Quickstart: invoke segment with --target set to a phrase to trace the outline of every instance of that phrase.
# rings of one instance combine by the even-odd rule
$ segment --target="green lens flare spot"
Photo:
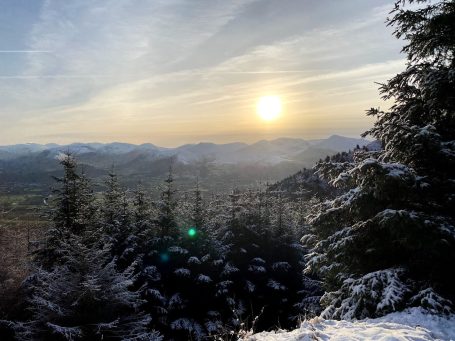
[[[197,232],[195,228],[191,227],[193,228],[189,228],[188,230],[188,234],[191,238],[192,237],[196,236]]]
[[[170,257],[169,258],[169,254],[165,253],[161,253],[163,254],[160,254],[160,258],[162,262],[168,262]]]

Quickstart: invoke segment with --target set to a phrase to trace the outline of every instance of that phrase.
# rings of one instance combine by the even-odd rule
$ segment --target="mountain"
[[[321,140],[317,140],[309,141],[313,146],[324,149],[328,149],[333,150],[337,152],[347,151],[356,147],[357,145],[361,147],[372,142],[362,138],[361,139],[355,138],[351,138],[337,135],[333,135],[328,138]]]
[[[304,168],[295,173],[284,178],[272,184],[269,188],[270,191],[280,191],[285,192],[291,195],[298,192],[305,192],[304,196],[308,199],[316,195],[320,198],[327,197],[336,194],[338,190],[334,187],[329,185],[328,181],[320,177],[317,171],[313,166],[309,168]],[[330,150],[313,148],[314,156],[313,154],[314,160],[313,164],[319,160],[318,156],[324,154],[329,156],[331,161],[340,163],[353,162],[355,150],[351,150],[347,152],[329,153]],[[365,141],[359,141],[353,138],[352,143],[359,142],[358,146],[371,152],[379,151],[382,147],[380,141],[375,140],[364,145]],[[302,153],[302,157],[305,157],[307,161],[312,157],[308,150]],[[326,139],[329,140],[343,142],[343,138],[337,137]],[[316,145],[324,145],[324,141],[320,140]]]
[[[169,155],[176,155],[179,161],[186,162],[191,162],[203,159],[209,159],[213,161],[217,161],[223,163],[230,163],[227,161],[231,155],[235,155],[238,151],[247,146],[247,144],[243,143],[239,143],[217,144],[205,142],[202,142],[197,144],[189,144],[178,147],[174,149],[169,149],[165,152]]]
[[[370,141],[334,135],[326,139],[318,140],[308,140],[293,138],[280,138],[272,140],[263,140],[250,144],[238,142],[223,144],[205,142],[184,145],[174,148],[161,147],[149,143],[138,145],[123,143],[75,143],[67,145],[47,144],[24,144],[8,146],[0,146],[0,182],[9,186],[29,188],[32,184],[46,190],[52,182],[51,176],[58,176],[61,170],[57,160],[59,154],[65,152],[73,153],[88,175],[100,185],[107,172],[113,167],[127,186],[134,187],[139,181],[152,184],[158,184],[165,175],[172,161],[176,179],[189,187],[193,185],[196,177],[214,190],[221,190],[239,186],[249,186],[260,181],[278,181],[306,167],[312,167],[319,159],[335,154],[340,150],[347,150],[370,143]]]
[[[273,140],[262,140],[252,144],[238,143],[219,144],[204,142],[196,144],[188,144],[173,148],[160,147],[149,143],[140,145],[116,142],[107,144],[97,143],[75,143],[67,145],[48,144],[44,145],[36,144],[23,144],[7,146],[0,146],[0,160],[9,160],[40,153],[52,159],[60,153],[68,151],[73,153],[79,158],[85,158],[100,162],[103,158],[107,157],[113,161],[118,158],[129,161],[137,156],[142,156],[147,158],[174,157],[180,162],[189,163],[206,159],[219,164],[255,163],[276,164],[283,162],[292,162],[305,160],[305,154],[310,154],[319,158],[337,152],[352,149],[357,145],[362,146],[371,142],[366,140],[333,135],[326,139],[318,140],[308,140],[289,138],[280,138]]]

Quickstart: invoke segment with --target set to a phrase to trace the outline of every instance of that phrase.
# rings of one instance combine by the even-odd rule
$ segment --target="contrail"
[[[34,53],[50,53],[53,51],[41,50],[0,50],[0,53]]]
[[[77,79],[98,78],[108,78],[112,76],[100,75],[23,75],[1,76],[0,74],[0,79]]]

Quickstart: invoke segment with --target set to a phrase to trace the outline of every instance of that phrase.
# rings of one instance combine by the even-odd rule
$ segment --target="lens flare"
[[[170,257],[169,258],[169,254],[167,253],[161,253],[160,256],[161,261],[164,262],[168,262]]]
[[[191,238],[192,237],[196,236],[197,233],[196,228],[192,227],[188,229],[188,234]]]

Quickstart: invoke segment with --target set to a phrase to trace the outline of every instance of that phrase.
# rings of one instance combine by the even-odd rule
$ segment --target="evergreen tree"
[[[56,206],[51,217],[53,224],[48,234],[59,231],[52,239],[52,243],[45,243],[32,261],[32,270],[23,287],[26,297],[27,308],[30,313],[27,320],[13,323],[17,338],[25,340],[94,340],[117,339],[162,340],[158,333],[148,331],[150,317],[138,310],[143,303],[138,293],[130,290],[134,280],[133,269],[129,267],[119,273],[111,256],[111,245],[105,243],[106,239],[103,232],[93,221],[93,195],[85,176],[76,174],[77,164],[70,155],[65,155],[60,159],[65,171],[63,179],[57,179],[61,187],[54,192]]]
[[[133,234],[131,218],[132,214],[130,209],[126,191],[121,187],[117,176],[113,168],[105,181],[106,189],[103,194],[102,209],[102,215],[101,224],[106,236],[108,237],[108,242],[112,245],[112,249],[113,256],[117,257],[117,264],[122,268],[128,267],[134,259],[133,250],[130,239]]]
[[[152,218],[153,214],[151,201],[144,189],[142,184],[138,184],[134,194],[132,205],[133,220],[132,222],[133,226],[131,235],[127,238],[129,239],[128,243],[133,255],[137,257],[143,256],[147,251],[147,247],[150,241],[153,237],[153,227]]]
[[[147,330],[151,319],[139,310],[142,303],[137,292],[128,290],[134,282],[133,269],[129,268],[122,272],[117,272],[115,262],[111,259],[109,247],[92,241],[92,236],[89,232],[81,236],[72,234],[65,243],[61,245],[62,264],[47,270],[37,266],[25,284],[28,294],[29,308],[32,314],[30,322],[16,324],[16,334],[20,339],[43,340],[108,340],[125,339],[148,340],[162,340],[158,333]]]
[[[144,259],[143,279],[145,279],[144,296],[147,300],[147,310],[159,318],[152,324],[161,330],[167,338],[201,340],[207,336],[216,334],[221,327],[221,314],[218,310],[220,301],[216,298],[216,285],[218,266],[216,260],[216,253],[204,224],[205,216],[201,192],[198,184],[194,192],[194,197],[188,198],[190,202],[180,202],[178,206],[173,183],[172,172],[165,181],[165,186],[161,194],[161,199],[158,203],[158,216],[156,220],[155,235],[151,243],[151,250]]]
[[[249,191],[245,193],[234,191],[230,196],[230,214],[229,229],[224,235],[224,241],[228,247],[225,257],[225,264],[221,276],[224,280],[225,290],[233,312],[232,321],[227,323],[234,328],[251,328],[257,331],[278,327],[289,328],[297,326],[297,316],[304,313],[303,300],[314,288],[307,287],[302,274],[303,249],[296,241],[290,217],[290,208],[282,192],[260,192]]]
[[[312,233],[305,236],[304,241],[311,249],[307,270],[319,274],[324,280],[327,291],[322,300],[325,317],[356,318],[381,315],[410,306],[422,306],[434,311],[450,311],[455,298],[453,286],[455,253],[455,218],[454,214],[455,164],[455,67],[454,55],[455,19],[455,4],[453,0],[434,2],[412,1],[397,1],[388,25],[394,25],[396,37],[406,39],[408,43],[403,49],[408,58],[406,69],[380,87],[383,97],[394,101],[394,105],[387,111],[372,109],[367,113],[377,118],[373,128],[366,132],[380,141],[384,149],[376,152],[357,150],[353,162],[342,165],[331,162],[321,163],[318,168],[320,174],[329,178],[332,184],[345,189],[344,193],[332,201],[321,204],[312,219]],[[424,6],[406,7],[419,2]]]
[[[65,242],[68,237],[72,234],[79,235],[83,233],[95,223],[97,210],[94,202],[95,198],[92,190],[90,182],[83,172],[79,175],[77,172],[77,163],[73,156],[69,153],[59,154],[59,160],[60,164],[63,168],[63,177],[53,177],[58,185],[53,190],[49,201],[48,199],[49,208],[47,215],[51,223],[45,235],[44,246],[39,248],[35,253],[35,258],[40,260],[42,266],[50,267],[62,257],[59,253],[60,247],[60,243]]]
[[[187,205],[180,205],[189,207],[189,212],[183,216],[179,216],[179,225],[183,228],[179,245],[188,252],[180,268],[174,273],[180,277],[179,296],[185,303],[180,309],[171,311],[174,329],[182,330],[181,337],[200,339],[215,335],[219,332],[222,326],[223,318],[228,310],[223,295],[217,295],[218,291],[219,275],[222,268],[220,258],[219,244],[213,239],[213,235],[206,224],[207,216],[205,204],[198,181],[187,199]],[[203,297],[211,299],[200,299]]]
[[[321,297],[320,284],[309,277],[303,276],[304,250],[298,241],[296,231],[303,231],[303,217],[299,217],[298,213],[303,214],[303,204],[299,203],[294,195],[289,196],[283,191],[272,191],[269,197],[271,209],[271,219],[269,239],[262,237],[262,246],[265,250],[263,258],[266,262],[266,267],[268,275],[265,291],[265,303],[266,307],[260,320],[258,326],[262,329],[268,328],[272,325],[288,328],[295,327],[300,316],[315,314],[318,310],[317,304],[313,302],[315,297]]]
[[[53,190],[53,208],[52,219],[55,225],[59,230],[57,234],[61,235],[64,233],[80,233],[82,229],[79,223],[78,214],[79,212],[78,201],[82,201],[81,198],[79,189],[80,177],[77,173],[77,164],[74,158],[70,153],[58,155],[59,164],[63,166],[63,177],[54,177],[54,179],[60,186]]]
[[[192,213],[191,217],[193,222],[193,224],[196,228],[200,229],[201,228],[205,225],[205,214],[203,205],[203,201],[200,188],[199,187],[199,179],[197,179],[195,191],[194,189],[194,201]]]

